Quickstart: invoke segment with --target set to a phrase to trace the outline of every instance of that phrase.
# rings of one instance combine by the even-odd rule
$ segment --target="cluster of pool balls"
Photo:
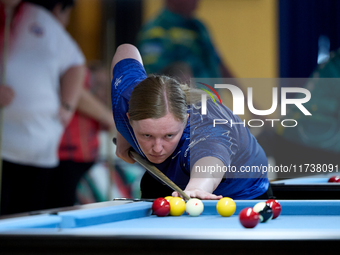
[[[152,210],[153,214],[160,217],[171,216],[181,216],[185,212],[190,216],[195,217],[201,215],[204,209],[202,201],[196,198],[192,198],[185,202],[182,198],[178,197],[173,197],[169,196],[164,198],[162,197],[158,198],[153,202],[152,206]],[[264,223],[276,218],[280,215],[281,211],[281,205],[276,199],[270,199],[265,202],[258,202],[253,208],[249,207],[242,209],[239,215],[239,220],[242,225],[246,228],[254,228],[259,222]],[[236,204],[233,199],[228,197],[224,197],[217,202],[216,207],[218,214],[224,217],[230,217],[235,213],[236,209]]]
[[[259,202],[252,208],[253,207],[248,207],[241,210],[239,214],[239,219],[241,224],[246,228],[254,228],[259,222],[264,223],[276,218],[280,215],[282,209],[280,204],[277,200],[273,199],[270,199],[265,202]]]
[[[328,182],[333,183],[340,183],[340,176],[333,176],[329,178]]]
[[[153,203],[152,208],[153,214],[158,215],[156,216],[162,217],[170,215],[171,216],[181,216],[185,212],[190,216],[195,217],[201,215],[204,209],[204,205],[201,200],[196,198],[192,198],[185,202],[182,198],[178,197],[173,197],[169,196],[164,198],[157,198]],[[234,200],[228,197],[220,199],[217,203],[216,207],[217,211],[221,216],[228,217],[234,214],[236,207]]]

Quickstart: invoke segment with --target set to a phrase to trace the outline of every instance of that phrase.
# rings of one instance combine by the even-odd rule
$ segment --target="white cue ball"
[[[202,201],[196,198],[192,198],[188,200],[186,204],[186,211],[190,216],[194,216],[192,217],[198,216],[202,213],[204,209],[204,205],[203,205]]]

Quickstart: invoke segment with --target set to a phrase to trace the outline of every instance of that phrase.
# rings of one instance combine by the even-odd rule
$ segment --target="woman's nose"
[[[162,151],[163,147],[161,139],[156,139],[154,144],[153,147],[154,152],[159,153]]]

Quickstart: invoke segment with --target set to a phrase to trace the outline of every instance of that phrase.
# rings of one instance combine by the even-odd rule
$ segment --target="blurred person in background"
[[[165,5],[160,14],[150,21],[145,24],[139,34],[137,46],[142,56],[145,69],[147,73],[160,74],[164,74],[176,77],[187,84],[190,78],[219,78],[223,77],[230,78],[232,75],[228,68],[223,62],[206,28],[203,23],[194,17],[194,13],[198,6],[199,0],[165,0]]]
[[[50,188],[49,203],[49,207],[52,208],[71,206],[77,202],[76,194],[77,186],[80,180],[89,170],[95,163],[99,155],[99,132],[103,129],[109,131],[114,132],[115,126],[111,110],[107,108],[109,98],[107,96],[109,80],[108,72],[103,64],[99,62],[91,62],[89,66],[86,78],[84,89],[81,94],[77,109],[72,119],[64,132],[59,149],[59,154],[60,164],[55,170],[52,177],[52,184]]]
[[[45,209],[47,207],[48,191],[53,172],[58,163],[58,146],[64,129],[70,121],[78,102],[85,76],[85,59],[81,50],[65,29],[74,0],[59,0],[43,1],[51,7],[51,12],[40,6],[30,3],[11,0],[0,0],[1,21],[0,30],[1,46],[0,51],[1,59],[4,54],[3,40],[6,15],[5,11],[12,7],[13,13],[7,55],[6,68],[0,62],[1,70],[6,70],[6,83],[0,85],[2,95],[4,90],[7,96],[0,96],[0,105],[3,106],[2,149],[1,153],[3,161],[1,204],[1,215]]]

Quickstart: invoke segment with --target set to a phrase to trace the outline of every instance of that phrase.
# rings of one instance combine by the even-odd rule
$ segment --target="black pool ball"
[[[265,202],[258,202],[253,208],[254,211],[259,213],[260,222],[263,223],[267,222],[272,219],[273,215],[273,211],[269,204],[268,204]]]

